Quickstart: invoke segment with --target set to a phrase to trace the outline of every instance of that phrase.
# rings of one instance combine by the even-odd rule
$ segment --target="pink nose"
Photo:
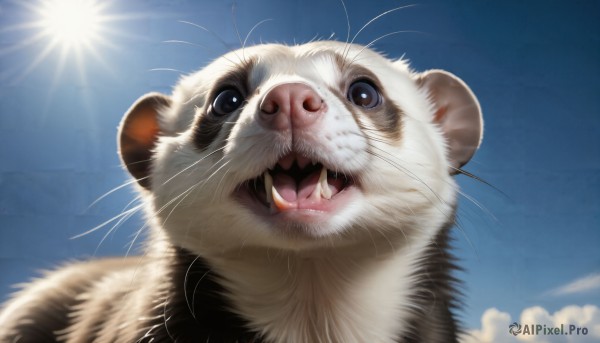
[[[265,96],[260,105],[260,112],[258,116],[260,124],[267,129],[276,130],[281,130],[305,128],[309,127],[319,119],[322,114],[326,112],[326,105],[319,95],[310,86],[300,83],[288,83],[279,85],[271,89]]]

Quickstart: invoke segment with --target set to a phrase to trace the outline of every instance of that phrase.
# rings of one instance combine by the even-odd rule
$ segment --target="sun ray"
[[[16,80],[18,82],[25,78],[25,77],[39,66],[55,49],[58,45],[56,41],[52,40],[49,44],[47,44],[43,51],[33,60],[25,70],[20,73]]]

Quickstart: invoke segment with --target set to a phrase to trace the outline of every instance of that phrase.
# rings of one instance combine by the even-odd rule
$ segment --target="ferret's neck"
[[[421,258],[428,242],[414,242],[398,250],[394,249],[382,254],[344,253],[316,254],[281,252],[270,251],[264,254],[259,252],[240,254],[236,257],[208,258],[209,263],[223,279],[223,285],[233,306],[249,323],[251,328],[261,333],[270,342],[287,342],[291,343],[310,342],[368,342],[381,343],[396,342],[398,338],[409,325],[413,311],[416,280],[418,273],[417,261]]]

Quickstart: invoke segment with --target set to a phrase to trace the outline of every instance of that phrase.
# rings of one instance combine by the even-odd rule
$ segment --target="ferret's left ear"
[[[479,102],[468,86],[461,80],[452,74],[441,70],[431,70],[417,76],[417,84],[426,89],[433,102],[435,113],[433,121],[440,126],[447,140],[449,167],[450,174],[456,174],[459,168],[468,162],[480,145],[483,134],[483,121]]]
[[[152,165],[152,160],[155,146],[160,133],[159,116],[159,112],[167,108],[171,105],[171,100],[168,96],[158,93],[149,93],[138,99],[130,108],[123,118],[119,129],[118,140],[119,153],[123,164],[140,185],[146,189],[150,189],[150,182],[149,177]]]

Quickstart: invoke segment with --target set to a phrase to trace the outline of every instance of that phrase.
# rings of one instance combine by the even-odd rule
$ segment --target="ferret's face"
[[[455,200],[455,185],[449,171],[467,161],[454,161],[453,148],[452,132],[446,128],[445,113],[449,107],[437,106],[436,89],[428,79],[429,75],[411,73],[403,62],[393,62],[366,48],[334,42],[318,42],[299,46],[263,45],[236,51],[223,56],[202,70],[181,80],[171,97],[150,94],[133,106],[123,124],[121,142],[122,157],[132,173],[146,189],[153,219],[157,221],[174,243],[199,253],[219,253],[243,248],[262,247],[299,250],[384,242],[393,246],[414,238],[430,237],[451,217]],[[477,103],[473,97],[476,122],[472,126],[480,129],[467,159],[479,142],[481,125]],[[436,72],[452,80],[472,97],[465,85],[449,74]],[[150,164],[142,162],[149,157],[153,160]]]

